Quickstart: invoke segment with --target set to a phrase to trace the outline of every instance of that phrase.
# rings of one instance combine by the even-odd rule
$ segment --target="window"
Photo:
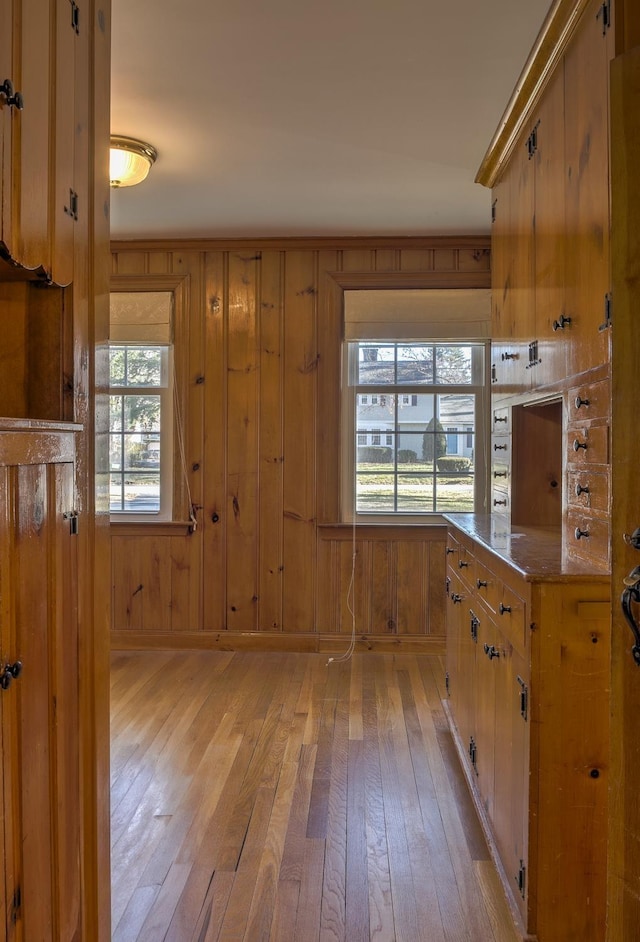
[[[457,511],[472,511],[483,504],[485,483],[483,464],[474,445],[484,438],[485,389],[484,384],[486,348],[482,342],[374,341],[349,341],[346,346],[347,366],[352,405],[347,419],[352,455],[349,463],[352,482],[350,511],[360,515],[410,515]],[[371,443],[379,446],[383,430],[387,447],[376,454],[362,447],[361,434],[371,424],[372,408],[363,398],[362,390],[367,390],[370,404],[375,402],[375,419],[383,418],[384,429],[375,429]]]
[[[155,520],[166,521],[172,518],[174,454],[173,449],[174,411],[173,352],[173,325],[174,291],[150,290],[112,290],[110,302],[109,391],[110,411],[109,434],[109,507],[113,519],[148,522]]]
[[[170,517],[171,467],[171,414],[170,345],[110,344],[110,510],[111,514],[154,515],[163,519]]]

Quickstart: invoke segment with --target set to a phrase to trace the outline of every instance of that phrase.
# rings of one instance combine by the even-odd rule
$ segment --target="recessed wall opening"
[[[513,417],[512,513],[512,525],[521,526],[560,527],[562,522],[562,462],[563,450],[562,427],[562,399],[557,399],[543,404],[520,405],[513,408]]]

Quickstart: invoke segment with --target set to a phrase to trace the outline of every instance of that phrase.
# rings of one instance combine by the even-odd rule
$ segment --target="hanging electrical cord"
[[[186,460],[184,441],[183,423],[178,393],[178,387],[175,368],[175,365],[172,360],[173,395],[176,433],[182,473],[187,493],[189,512],[189,519],[192,532],[197,529],[197,521],[190,488]]]
[[[355,651],[356,620],[354,594],[356,558],[357,554],[356,545],[356,523],[357,487],[357,415],[356,411],[357,395],[354,396],[353,414],[354,418],[353,451],[353,479],[352,483],[353,489],[352,522],[352,563],[350,580],[346,597],[347,608],[351,615],[351,621],[352,625],[350,642],[346,651],[339,656],[328,658],[327,666],[332,663],[349,661]]]

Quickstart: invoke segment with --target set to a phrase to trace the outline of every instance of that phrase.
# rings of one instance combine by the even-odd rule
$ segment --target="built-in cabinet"
[[[447,551],[447,711],[454,737],[521,936],[543,942],[601,942],[605,933],[611,595],[610,468],[612,298],[610,269],[609,64],[615,48],[614,4],[595,0],[565,0],[553,5],[476,179],[492,189],[492,299],[490,516],[451,515]]]
[[[462,764],[488,834],[516,922],[523,936],[535,936],[542,942],[599,942],[604,937],[608,739],[609,615],[609,578],[604,570],[598,573],[572,562],[564,563],[556,533],[532,528],[512,529],[507,536],[493,518],[462,514],[450,517],[447,547],[447,709]]]
[[[102,678],[106,675],[106,644],[99,640],[105,597],[94,599],[93,561],[96,556],[94,508],[95,348],[101,334],[97,311],[105,295],[108,252],[108,180],[101,180],[94,166],[106,166],[108,140],[109,7],[87,0],[0,0],[0,397],[0,937],[17,942],[74,942],[109,938],[109,919],[97,873],[108,888],[108,839],[102,795],[109,774],[105,764],[107,695]]]
[[[609,235],[608,64],[613,52],[612,13],[604,15],[602,2],[576,3],[568,43],[557,51],[555,63],[540,68],[546,87],[522,117],[513,145],[498,169],[481,181],[493,185],[492,290],[492,392],[493,428],[491,481],[493,489],[491,509],[518,525],[562,525],[565,551],[571,556],[610,563],[607,516],[599,509],[599,495],[608,493],[608,427],[611,410],[609,369],[611,322]],[[580,469],[594,474],[594,500],[583,490],[577,505],[575,472]],[[534,506],[546,485],[541,473],[554,480],[557,500],[550,499],[542,518]],[[574,407],[579,388],[598,387],[598,405],[585,406],[580,414]],[[553,457],[548,450],[552,442],[544,433],[544,404],[550,404],[546,422],[557,424],[568,443],[558,438]],[[516,419],[515,410],[537,404],[539,423]],[[550,466],[543,471],[537,466],[539,459]],[[565,18],[570,4],[563,4]]]

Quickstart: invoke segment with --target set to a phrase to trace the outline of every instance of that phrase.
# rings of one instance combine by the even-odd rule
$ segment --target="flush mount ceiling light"
[[[152,165],[156,161],[157,153],[154,147],[139,140],[121,136],[111,136],[110,143],[110,183],[113,188],[132,186],[142,182],[147,176]]]

